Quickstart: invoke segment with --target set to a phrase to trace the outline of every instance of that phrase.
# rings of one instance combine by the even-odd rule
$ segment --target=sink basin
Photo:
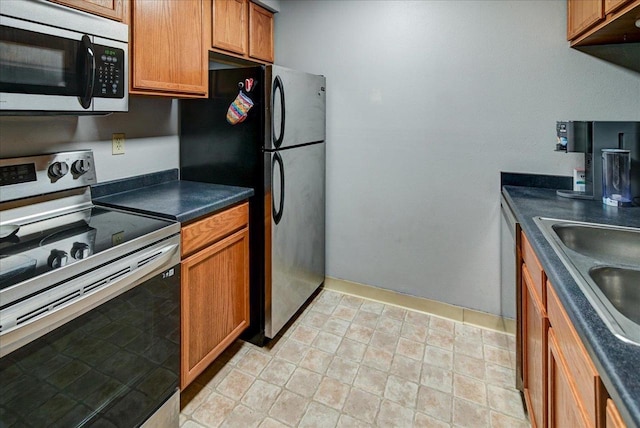
[[[623,340],[640,346],[640,228],[632,228],[538,217],[534,220],[552,247],[598,314],[614,335]]]
[[[552,226],[553,230],[565,246],[581,254],[604,263],[620,264],[640,264],[640,230],[626,229],[620,229],[608,227],[560,223]]]
[[[599,288],[617,310],[631,320],[640,325],[640,270],[636,270],[612,267],[604,266],[606,267],[597,267],[590,270],[589,274]]]

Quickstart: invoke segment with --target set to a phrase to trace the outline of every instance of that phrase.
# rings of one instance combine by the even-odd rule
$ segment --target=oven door
[[[92,426],[128,427],[139,426],[160,408],[176,392],[179,378],[180,284],[180,266],[172,264],[153,271],[131,287],[123,287],[125,291],[19,348],[3,356],[0,361],[0,426],[60,426],[69,427]]]

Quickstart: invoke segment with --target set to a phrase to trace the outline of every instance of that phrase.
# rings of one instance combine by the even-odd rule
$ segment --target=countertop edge
[[[199,218],[216,212],[248,199],[256,193],[250,188],[217,184],[175,180],[169,180],[139,187],[128,187],[123,191],[118,191],[93,198],[93,204],[177,221],[183,224]],[[162,189],[167,189],[168,196],[166,196],[167,209],[163,209],[158,200],[157,193],[164,193]],[[204,200],[201,191],[210,192],[214,195],[211,200]],[[152,202],[145,203],[145,196],[156,193],[156,199]],[[191,198],[190,193],[198,191],[198,197]],[[111,187],[115,190],[122,190],[122,185],[117,187]],[[145,194],[140,194],[142,189],[148,192]],[[140,183],[144,182],[134,177]]]
[[[624,420],[630,428],[634,427],[640,427],[640,401],[629,389],[624,378],[624,374],[618,373],[620,363],[615,361],[617,356],[611,355],[611,349],[605,349],[605,342],[607,335],[613,335],[602,321],[594,322],[587,317],[598,317],[593,308],[589,314],[581,310],[580,305],[588,304],[587,298],[582,292],[579,287],[533,220],[537,215],[522,212],[517,201],[511,195],[509,186],[504,186],[502,192],[536,253],[546,273],[575,328],[598,372],[608,392],[615,401]],[[640,356],[640,347],[636,351]],[[576,297],[576,291],[581,295]]]

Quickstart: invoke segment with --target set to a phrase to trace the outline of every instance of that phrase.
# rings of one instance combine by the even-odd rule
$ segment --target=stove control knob
[[[56,161],[50,165],[48,169],[48,173],[51,178],[57,179],[61,178],[68,173],[69,168],[67,163],[65,162]]]
[[[81,243],[78,242],[74,243],[71,249],[71,255],[74,259],[79,260],[87,258],[90,254],[90,250],[88,245],[84,243]]]
[[[81,159],[79,160],[74,161],[71,168],[73,173],[74,174],[78,176],[83,174],[89,171],[90,167],[90,163],[87,160]]]
[[[68,257],[66,252],[58,250],[53,250],[50,255],[48,259],[49,268],[50,267],[54,269],[62,267],[67,264]]]

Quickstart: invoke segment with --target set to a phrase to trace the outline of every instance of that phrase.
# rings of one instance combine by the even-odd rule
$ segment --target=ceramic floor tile
[[[447,423],[451,421],[452,407],[453,398],[451,394],[445,393],[441,391],[423,386],[420,386],[416,407],[418,411],[423,412],[428,415]]]
[[[193,412],[192,419],[204,426],[211,427],[218,427],[223,421],[227,415],[231,413],[236,405],[235,401],[217,393],[213,393]]]
[[[377,426],[382,427],[391,427],[395,426],[400,427],[407,427],[412,425],[414,417],[414,411],[408,408],[388,400],[384,400],[381,404],[376,421]]]
[[[418,384],[415,383],[403,378],[398,377],[394,375],[390,375],[388,378],[384,393],[384,398],[395,402],[404,407],[411,408],[415,408],[415,405],[418,393]]]
[[[482,381],[458,374],[459,373],[454,373],[453,384],[454,396],[460,398],[470,401],[483,406],[487,404],[486,384]]]
[[[428,332],[428,325],[417,324],[413,324],[408,322],[404,322],[401,331],[401,337],[424,344],[426,340]]]
[[[297,325],[289,337],[294,340],[309,345],[313,342],[320,331],[319,329],[307,326],[303,324]]]
[[[351,322],[355,316],[357,312],[357,310],[351,307],[343,305],[338,305],[331,316],[344,320]]]
[[[242,427],[281,428],[438,427],[529,427],[519,393],[515,388],[515,336],[431,315],[323,289],[301,312],[297,318],[290,321],[273,341],[261,348],[239,340],[235,342],[181,394],[180,428]]]
[[[393,359],[389,373],[396,375],[403,378],[412,380],[417,381],[419,380],[422,366],[422,362],[413,359],[402,355],[396,354]]]
[[[364,326],[358,324],[352,323],[349,328],[344,337],[361,343],[369,344],[374,332],[374,329]]]
[[[422,360],[425,348],[425,344],[409,340],[405,338],[401,337],[398,341],[396,353],[416,360]]]
[[[355,388],[351,389],[351,390],[343,408],[343,412],[350,416],[368,423],[373,423],[375,419],[381,399],[380,397],[365,391]]]
[[[419,312],[413,311],[407,311],[405,318],[405,321],[411,324],[423,326],[428,327],[430,323],[431,316],[427,314]]]
[[[308,402],[305,398],[294,393],[284,390],[274,404],[269,412],[269,416],[289,425],[294,426],[300,421],[306,410]]]
[[[341,357],[352,361],[359,362],[361,361],[363,357],[367,347],[365,344],[348,339],[344,338],[342,341],[336,352],[337,355]]]
[[[395,336],[399,336],[402,326],[402,321],[397,319],[391,318],[383,315],[379,318],[378,323],[375,330]]]
[[[278,386],[266,382],[258,379],[250,387],[243,397],[241,401],[244,405],[265,413],[271,408],[282,389]]]
[[[218,392],[232,399],[238,400],[241,398],[251,385],[254,379],[253,377],[244,373],[237,369],[233,369],[216,388]]]
[[[377,395],[382,396],[384,392],[386,385],[388,375],[384,372],[367,366],[361,365],[355,379],[353,385],[363,390],[368,391]]]
[[[285,385],[296,368],[296,365],[279,358],[273,358],[261,373],[259,377],[268,382],[281,386]]]
[[[363,311],[359,311],[354,318],[352,322],[355,324],[374,329],[378,323],[379,315],[374,313]]]
[[[330,363],[333,358],[333,354],[328,353],[315,348],[311,348],[304,357],[299,364],[300,367],[303,367],[318,373],[324,374]]]
[[[345,383],[351,384],[355,378],[358,368],[358,363],[339,357],[334,357],[327,370],[327,376],[331,377]]]
[[[384,316],[402,321],[403,321],[406,315],[407,311],[406,309],[400,307],[389,305],[385,305],[382,314]]]
[[[328,332],[322,331],[318,335],[314,341],[313,346],[321,350],[331,354],[335,353],[339,346],[342,340],[341,337],[334,334]]]
[[[324,377],[321,382],[314,397],[314,400],[320,402],[338,410],[342,409],[350,390],[350,386],[332,378]]]
[[[286,386],[289,390],[305,397],[312,397],[314,394],[319,384],[322,379],[321,375],[306,369],[298,367],[292,375]]]
[[[315,402],[311,402],[299,425],[300,428],[323,428],[328,426],[332,427],[336,425],[341,414],[336,410]]]
[[[488,408],[476,404],[465,400],[454,398],[453,413],[453,422],[455,426],[468,428],[487,427],[489,426],[489,412]]]

